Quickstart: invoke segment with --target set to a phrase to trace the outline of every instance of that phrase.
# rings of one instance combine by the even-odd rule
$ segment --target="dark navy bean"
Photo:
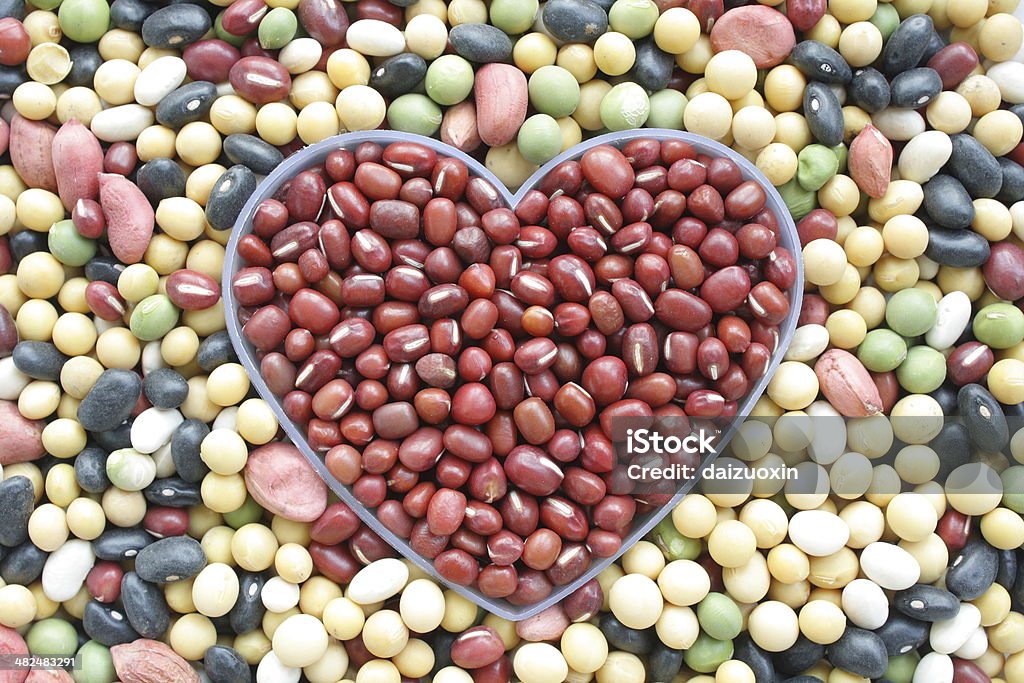
[[[266,610],[261,599],[261,592],[266,580],[262,574],[250,572],[239,572],[239,592],[235,603],[228,615],[231,628],[237,634],[247,633],[260,627]]]
[[[103,256],[97,256],[85,264],[84,269],[84,274],[89,281],[103,281],[116,286],[120,273],[127,267],[112,258]],[[18,236],[29,233],[46,237],[43,233],[36,233],[33,231],[21,231],[14,236]],[[14,250],[13,237],[9,242],[11,242],[12,253]]]
[[[134,418],[130,418],[109,431],[98,432],[92,433],[97,445],[108,452],[112,452],[119,449],[131,447],[131,440],[130,436],[131,428]]]
[[[809,675],[802,675],[790,678],[780,682],[782,683],[825,683],[821,679],[815,676]],[[883,683],[887,683],[884,680]]]
[[[1018,564],[1016,550],[1003,550],[999,552],[999,569],[997,573],[996,583],[1009,590],[1011,590],[1015,580]]]
[[[465,23],[453,27],[449,33],[449,41],[454,51],[468,61],[482,64],[508,61],[512,53],[512,42],[510,37],[502,30],[494,26],[478,23]]]
[[[30,254],[48,250],[48,233],[29,230],[23,230],[13,235],[8,238],[8,244],[15,261],[20,261]]]
[[[885,644],[886,650],[889,656],[897,656],[916,650],[928,640],[930,628],[930,624],[908,616],[896,610],[890,610],[888,618],[881,628],[875,630],[875,634],[879,636]]]
[[[88,493],[103,493],[110,485],[110,481],[106,474],[106,460],[109,454],[102,449],[94,446],[88,446],[76,456],[74,464],[76,479],[80,487]]]
[[[979,597],[993,585],[999,570],[999,555],[997,550],[980,538],[972,538],[956,557],[952,559],[945,578],[947,590],[964,602],[973,600]]]
[[[154,207],[162,200],[171,197],[184,196],[186,180],[185,175],[181,168],[175,161],[165,158],[157,158],[145,163],[136,173],[136,183]]]
[[[372,71],[369,84],[373,88],[386,98],[391,99],[413,91],[424,79],[427,69],[426,61],[421,57],[413,53],[403,53],[386,59]]]
[[[35,504],[34,489],[30,478],[20,475],[16,475],[0,482],[0,518],[3,522],[0,526],[0,545],[11,547],[16,546],[27,539],[27,525]]]
[[[891,77],[914,67],[920,62],[929,46],[934,30],[934,25],[931,17],[925,14],[916,14],[909,17],[902,22],[889,38],[882,53],[882,70]]]
[[[15,367],[23,373],[37,380],[57,381],[64,365],[70,358],[59,351],[55,345],[48,342],[30,341],[26,340],[16,345],[12,354]]]
[[[849,672],[868,678],[879,678],[885,674],[888,666],[888,661],[885,644],[877,634],[857,627],[848,626],[842,637],[837,641],[827,647],[827,656],[833,665]]]
[[[11,17],[20,21],[24,19],[25,15],[25,4],[24,0],[0,0],[0,16],[5,17]]]
[[[161,637],[166,632],[170,622],[170,612],[162,589],[155,584],[143,580],[134,572],[126,572],[122,578],[120,595],[124,610],[130,624],[142,637],[156,639]]]
[[[154,407],[164,409],[178,408],[187,398],[189,391],[188,383],[182,375],[172,368],[160,368],[146,375],[143,382],[143,390],[147,399]]]
[[[73,87],[92,87],[95,72],[104,61],[95,45],[82,45],[68,46],[68,52],[73,66],[63,82]]]
[[[810,129],[816,140],[825,146],[832,147],[840,144],[843,140],[844,126],[842,111],[837,97],[827,84],[815,82],[809,82],[805,90],[803,102],[804,114]]]
[[[283,161],[283,154],[275,147],[255,136],[246,134],[233,134],[226,137],[223,142],[224,153],[233,164],[242,164],[258,175],[267,175],[279,164]]]
[[[601,35],[605,33],[608,27],[608,17],[604,8],[591,0],[548,0],[542,11],[542,21],[546,30],[562,42],[574,42],[593,43]]]
[[[93,541],[93,551],[99,559],[113,561],[121,561],[136,557],[142,549],[153,543],[154,538],[142,528],[128,528],[124,529],[114,528],[103,532],[98,538]]]
[[[924,197],[923,206],[932,220],[941,227],[955,229],[968,227],[975,216],[971,197],[961,182],[953,176],[942,174],[938,174],[923,185]]]
[[[204,672],[212,683],[250,683],[252,676],[251,670],[248,664],[238,651],[233,648],[223,645],[215,645],[207,649],[203,661]]]
[[[652,37],[638,42],[636,46],[636,55],[631,79],[647,90],[658,91],[666,88],[671,77],[675,64],[673,56],[658,48]]]
[[[929,229],[929,243],[926,248],[925,254],[931,259],[943,265],[961,268],[978,267],[984,264],[988,260],[990,253],[990,246],[987,240],[980,235],[968,230],[938,228],[934,227]]]
[[[159,6],[140,0],[114,0],[110,7],[110,18],[114,25],[118,28],[136,33],[140,31],[146,18],[157,10]]]
[[[186,3],[162,8],[151,14],[144,20],[141,31],[144,43],[151,47],[181,49],[203,37],[211,27],[212,23],[210,16],[202,7]]]
[[[848,95],[852,103],[870,113],[875,113],[889,106],[891,95],[889,83],[885,76],[875,69],[869,67],[856,71],[848,88]]]
[[[49,554],[36,546],[30,541],[26,541],[8,550],[0,564],[0,576],[6,584],[15,584],[27,586],[39,579]]]
[[[1013,585],[1010,591],[1014,610],[1021,611],[1024,606],[1024,562],[1018,561],[1016,574]]]
[[[450,655],[452,645],[459,635],[442,630],[433,638],[433,647],[435,655],[435,663],[431,673],[431,676],[441,669],[452,664],[451,653]]]
[[[774,681],[776,677],[776,670],[771,656],[753,642],[748,633],[743,633],[733,641],[734,645],[733,658],[742,661],[747,664],[755,675],[755,681]]]
[[[167,95],[157,106],[155,115],[158,122],[168,127],[177,129],[182,127],[188,123],[202,119],[210,110],[217,96],[216,84],[206,81],[196,81],[179,87]]]
[[[946,382],[932,393],[932,397],[938,402],[942,410],[944,415],[954,414],[957,409],[957,397],[958,387],[953,386],[950,382]],[[965,427],[964,429],[965,441],[969,448],[969,440],[967,440]],[[944,231],[941,232],[953,233],[954,231]],[[930,233],[935,232],[934,228]],[[955,231],[959,233],[964,231]],[[952,423],[946,423],[947,426]]]
[[[1000,166],[1002,174],[1002,183],[1000,191],[996,196],[997,200],[1005,204],[1012,204],[1024,199],[1024,167],[1005,157],[1001,157],[997,159]]]
[[[219,331],[205,338],[201,343],[197,352],[196,361],[204,371],[210,372],[224,363],[239,362],[231,343],[229,335],[226,331]]]
[[[946,46],[946,42],[938,32],[933,30],[927,46],[921,59],[918,63],[918,66],[925,66],[930,59]]]
[[[946,590],[931,585],[919,584],[908,589],[896,592],[893,599],[893,606],[902,613],[907,616],[923,622],[933,622],[952,618],[959,612],[960,602],[955,595]]]
[[[0,95],[8,97],[12,95],[19,85],[29,80],[25,67],[20,66],[0,66]]]
[[[925,106],[942,91],[942,82],[938,73],[933,69],[925,67],[919,67],[899,74],[891,81],[891,103],[893,107],[916,109]]]
[[[131,370],[117,369],[108,369],[101,374],[92,388],[79,405],[77,415],[82,427],[89,431],[100,432],[114,429],[129,417],[141,394],[142,383],[138,374]]]
[[[171,454],[178,476],[183,480],[190,483],[199,483],[210,469],[202,460],[200,454],[201,441],[210,433],[209,427],[202,421],[194,418],[190,418],[181,423],[174,431],[171,441]]]
[[[1008,109],[1013,113],[1024,123],[1024,104],[1016,104]]]
[[[254,173],[247,167],[240,164],[236,164],[227,170],[216,182],[210,194],[206,207],[206,216],[210,226],[217,230],[228,230],[232,228],[244,204],[256,189],[257,181]]]
[[[671,648],[659,642],[647,656],[647,676],[649,681],[672,681],[682,668],[684,651]]]
[[[640,630],[627,627],[611,614],[602,614],[598,626],[609,643],[616,649],[640,655],[645,654],[653,648],[656,637],[650,630]]]
[[[90,600],[85,606],[83,618],[83,627],[86,633],[91,639],[109,647],[131,642],[139,638],[139,634],[134,631],[123,612],[117,609],[106,606],[95,600]]]
[[[978,384],[966,384],[959,390],[958,401],[961,417],[967,428],[973,443],[981,450],[993,453],[1001,451],[1009,443],[1009,430],[1006,419],[999,404],[985,388]]]
[[[773,655],[773,662],[776,669],[780,674],[792,675],[797,674],[808,669],[822,659],[825,655],[825,647],[811,641],[801,634],[795,644],[786,650]]]
[[[960,180],[967,192],[974,198],[993,198],[1000,192],[1002,181],[1002,170],[995,157],[979,142],[972,136],[965,134],[959,134],[951,137],[953,149],[948,165],[949,171]]]
[[[805,40],[795,46],[790,56],[793,64],[811,80],[832,84],[846,84],[850,82],[853,76],[851,68],[844,58],[834,49],[818,41],[812,40]]]
[[[203,502],[199,483],[188,482],[178,477],[169,477],[155,480],[143,491],[145,498],[151,503],[155,505],[180,508],[193,506]]]
[[[135,564],[135,570],[143,580],[164,584],[188,579],[198,574],[206,564],[206,556],[199,542],[187,536],[175,536],[156,541],[139,552]]]

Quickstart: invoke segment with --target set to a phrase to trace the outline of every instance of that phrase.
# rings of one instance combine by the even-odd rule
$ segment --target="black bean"
[[[104,531],[98,538],[93,541],[93,551],[99,559],[113,561],[121,561],[136,557],[141,550],[154,542],[155,538],[142,528],[115,528]]]
[[[15,584],[27,586],[38,580],[42,573],[44,566],[49,554],[36,546],[30,541],[26,541],[8,550],[0,564],[0,576],[6,584]]]
[[[542,22],[549,33],[563,42],[575,42],[592,43],[608,29],[608,16],[604,8],[591,0],[549,0],[544,6],[542,12]]]
[[[919,67],[901,73],[894,78],[891,83],[891,105],[895,107],[916,109],[925,106],[942,91],[942,82],[938,73],[933,69],[925,67]]]
[[[240,164],[236,164],[227,170],[216,182],[210,194],[206,207],[206,216],[210,226],[217,230],[228,230],[232,228],[243,206],[255,190],[257,185],[255,174],[248,168]]]
[[[206,372],[210,372],[224,363],[237,362],[238,360],[227,332],[222,330],[207,337],[200,343],[196,357],[197,364]]]
[[[120,595],[124,610],[130,624],[142,637],[156,639],[164,635],[170,623],[170,612],[162,589],[155,584],[143,580],[134,572],[126,572],[122,578]]]
[[[882,69],[888,76],[893,77],[902,72],[913,68],[920,62],[928,47],[934,32],[934,25],[931,17],[925,14],[916,14],[909,17],[902,22],[889,38],[882,53]]]
[[[106,431],[93,433],[93,436],[98,446],[108,452],[112,452],[119,449],[131,447],[130,431],[135,418],[130,418],[113,429]]]
[[[942,49],[946,46],[946,42],[938,32],[933,30],[929,39],[928,43],[922,56],[918,63],[918,66],[925,66],[930,59]]]
[[[451,656],[450,654],[452,645],[459,634],[449,632],[442,630],[435,635],[432,644],[435,656],[435,661],[431,676],[441,669],[452,664]]]
[[[106,256],[96,256],[84,265],[84,274],[89,281],[103,281],[116,286],[120,273],[127,267],[114,259]],[[16,236],[28,233],[37,234],[43,234],[32,231],[20,231]]]
[[[755,677],[755,681],[774,681],[776,677],[776,670],[771,656],[757,645],[747,633],[742,633],[733,642],[734,647],[733,658],[744,662],[749,666]]]
[[[163,98],[157,106],[155,115],[158,122],[168,127],[177,129],[182,127],[188,123],[202,119],[209,112],[217,96],[216,84],[206,81],[196,81],[179,87]]]
[[[24,374],[38,380],[57,381],[64,365],[70,358],[59,351],[53,343],[26,340],[16,345],[12,354],[15,367]]]
[[[885,644],[877,634],[860,628],[849,626],[839,640],[827,647],[827,656],[833,665],[854,674],[869,678],[879,678],[885,674],[888,666],[888,661]]]
[[[795,46],[790,55],[791,60],[795,66],[811,80],[832,84],[846,84],[850,82],[853,76],[850,66],[842,56],[834,49],[818,41],[812,40],[805,40]]]
[[[34,508],[35,500],[34,488],[30,479],[22,475],[15,475],[0,482],[0,520],[4,520],[0,527],[0,545],[11,547],[19,545],[28,538],[27,531],[28,521]]]
[[[188,507],[202,503],[202,498],[199,484],[194,482],[188,482],[178,477],[168,477],[155,480],[147,487],[143,491],[146,500],[155,505],[179,508]]]
[[[647,656],[647,676],[649,681],[672,681],[679,672],[682,666],[684,654],[682,650],[673,649],[659,642]]]
[[[809,675],[801,675],[792,678],[786,679],[779,683],[824,683],[821,679],[815,676]]]
[[[223,144],[224,153],[233,164],[241,164],[246,166],[258,175],[267,175],[279,164],[283,161],[283,154],[275,147],[255,136],[246,134],[232,134],[225,138]]]
[[[20,21],[24,19],[25,15],[25,4],[24,0],[0,0],[0,17],[11,17]]]
[[[201,39],[211,27],[212,23],[210,16],[203,8],[192,4],[183,3],[175,6],[164,7],[149,15],[143,22],[141,33],[144,43],[150,47],[182,49],[188,45]]]
[[[260,627],[266,610],[261,598],[261,592],[266,580],[262,574],[251,572],[239,571],[239,592],[235,603],[229,613],[229,622],[232,629],[236,634],[248,633]]]
[[[171,454],[178,476],[187,483],[199,483],[210,469],[202,460],[200,454],[200,448],[202,441],[210,432],[209,427],[202,421],[194,418],[190,418],[181,423],[172,434],[171,445]]]
[[[184,196],[186,181],[185,175],[181,168],[175,161],[165,158],[157,158],[149,161],[139,168],[136,175],[136,183],[154,207],[162,200],[171,197]]]
[[[970,437],[967,428],[961,421],[946,421],[939,433],[928,445],[939,455],[940,463],[940,469],[936,480],[944,480],[951,471],[969,462],[971,451]],[[950,389],[954,397],[954,403],[947,408],[944,404],[944,413],[948,415],[953,414],[958,410],[958,403],[956,399],[956,390],[947,383],[944,387]]]
[[[29,80],[25,67],[21,65],[17,66],[0,66],[0,95],[10,97],[19,86]]]
[[[207,650],[204,656],[203,663],[204,672],[212,683],[250,683],[252,676],[251,670],[248,664],[238,651],[233,648],[223,645],[214,645]]]
[[[15,261],[20,261],[30,254],[48,250],[48,233],[29,230],[24,230],[16,233],[8,238],[8,245]]]
[[[108,454],[105,450],[92,446],[88,446],[75,457],[74,464],[76,479],[80,487],[88,493],[102,493],[111,485],[106,473],[106,461]]]
[[[650,630],[640,630],[627,627],[611,614],[602,614],[598,626],[609,643],[616,649],[640,655],[649,652],[653,648],[656,637]]]
[[[959,612],[960,602],[953,594],[946,590],[926,584],[919,584],[907,589],[899,591],[893,596],[893,606],[902,613],[915,619],[925,622],[933,622],[952,618]]]
[[[131,370],[117,369],[108,369],[101,374],[92,388],[79,405],[77,415],[82,427],[89,431],[100,432],[114,429],[129,417],[141,394],[142,383],[138,374]]]
[[[924,198],[923,206],[929,216],[935,223],[944,228],[956,229],[968,227],[974,218],[974,209],[971,197],[961,182],[953,176],[942,174],[938,174],[923,185]]]
[[[665,89],[669,82],[675,63],[673,55],[666,53],[658,47],[652,38],[646,38],[636,43],[636,54],[631,79],[647,90],[658,91]]]
[[[413,53],[403,53],[389,58],[380,63],[371,73],[369,85],[386,98],[391,99],[413,91],[424,79],[427,69],[426,61],[418,55]]]
[[[1012,587],[1009,591],[1012,599],[1013,609],[1020,612],[1024,606],[1024,563],[1018,558],[1016,573]]]
[[[961,387],[958,396],[958,403],[961,417],[967,428],[973,443],[983,451],[995,453],[1006,447],[1009,441],[1009,430],[1006,419],[999,404],[985,388],[978,384],[968,384]]]
[[[803,102],[804,114],[811,132],[817,141],[828,147],[835,147],[843,141],[844,123],[841,107],[835,94],[826,84],[815,82],[809,82],[805,90]]]
[[[917,649],[929,639],[930,623],[913,618],[895,610],[890,610],[888,619],[881,627],[875,630],[875,634],[881,638],[885,644],[886,650],[889,656],[896,656],[908,653]]]
[[[143,390],[147,399],[155,408],[170,409],[179,407],[187,398],[189,391],[188,383],[182,375],[172,368],[161,368],[147,374],[143,381]]]
[[[1009,108],[1009,111],[1013,113],[1024,123],[1024,104],[1016,104]]]
[[[962,601],[975,600],[988,590],[995,581],[999,570],[999,554],[997,550],[980,538],[972,538],[951,562],[945,577],[946,589]]]
[[[780,674],[795,675],[810,668],[825,656],[825,646],[812,642],[801,634],[794,645],[782,652],[774,654],[772,658],[775,668]]]
[[[980,235],[969,230],[940,228],[932,227],[929,231],[929,243],[924,254],[929,258],[943,265],[960,268],[978,267],[982,265],[988,260],[990,252],[990,246],[987,240]]]
[[[997,158],[1002,174],[1002,183],[1000,191],[996,196],[997,200],[1008,205],[1012,204],[1024,199],[1024,167],[1009,159],[1004,157]]]
[[[1017,568],[1018,564],[1016,550],[1003,550],[999,552],[999,569],[997,575],[996,582],[1009,591],[1013,586],[1017,572]]]
[[[95,600],[90,600],[85,606],[83,618],[83,627],[86,633],[91,639],[109,647],[131,642],[139,638],[139,634],[135,632],[122,611],[103,605]]]
[[[140,0],[114,0],[110,7],[110,17],[114,25],[118,28],[136,33],[140,31],[146,18],[157,10],[159,6]]]
[[[875,113],[889,106],[891,94],[889,83],[885,76],[875,69],[869,67],[856,71],[848,88],[848,95],[852,103],[870,113]]]
[[[455,52],[468,61],[482,64],[508,61],[512,53],[512,42],[510,37],[502,30],[494,26],[478,23],[465,23],[453,27],[449,32],[449,41]]]
[[[187,536],[177,536],[158,540],[141,550],[136,558],[135,569],[140,578],[147,581],[164,584],[188,579],[198,574],[206,564],[206,556],[199,542]]]
[[[62,82],[74,87],[82,86],[92,88],[95,72],[104,61],[95,45],[69,45],[68,50],[72,65],[70,72]]]
[[[996,158],[979,142],[972,136],[965,134],[958,134],[951,137],[953,149],[947,168],[951,174],[957,177],[972,198],[993,198],[999,193],[1002,183],[1002,170]]]

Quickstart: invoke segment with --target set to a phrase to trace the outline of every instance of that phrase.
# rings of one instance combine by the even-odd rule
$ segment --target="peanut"
[[[527,81],[522,71],[512,65],[493,63],[485,66],[477,72],[474,88],[476,107],[477,128],[482,142],[493,147],[504,145],[514,140],[526,116],[528,100]]]
[[[745,52],[752,58],[759,69],[778,65],[789,55],[795,45],[796,40],[792,25],[785,15],[769,7],[758,5],[752,5],[731,10],[716,21],[710,35],[710,39],[715,52],[730,50],[739,50]]]
[[[9,148],[12,163],[18,174],[28,186],[57,192],[57,184],[51,150],[56,131],[53,127],[45,123],[26,119],[16,114],[12,120],[9,135],[10,139]]]
[[[468,100],[460,103],[450,108],[445,112],[440,131],[442,141],[464,152],[470,152],[476,149],[482,143],[477,128],[476,106]]]
[[[199,683],[200,677],[185,660],[167,645],[158,641],[147,639],[140,639],[131,643],[113,646],[110,651],[114,666],[120,680],[124,683]]]
[[[851,176],[861,190],[873,198],[879,198],[884,196],[889,186],[893,159],[893,150],[891,144],[877,128],[869,124],[857,135],[849,147],[848,164]]]
[[[253,450],[249,456],[244,471],[246,487],[257,503],[272,513],[293,521],[308,522],[316,520],[326,508],[327,498],[326,486],[306,459],[295,446],[285,443],[272,443]]]
[[[819,382],[821,390],[832,406],[844,417],[864,417],[881,414],[883,403],[878,389],[867,370],[857,358],[848,352],[833,348],[821,356],[815,365],[814,370]]]
[[[121,175],[100,173],[99,178],[99,192],[100,202],[106,222],[108,239],[115,256],[121,261],[127,264],[132,264],[140,261],[151,239],[155,223],[155,216],[152,206],[139,188]]]
[[[99,142],[90,130],[76,120],[72,118],[60,127],[53,140],[52,157],[57,179],[58,192],[65,208],[71,211],[79,199],[95,199],[99,191],[99,175],[103,169],[103,152]]]

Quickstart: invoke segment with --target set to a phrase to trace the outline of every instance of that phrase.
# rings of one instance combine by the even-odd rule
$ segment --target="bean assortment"
[[[402,683],[408,681],[795,683],[1024,681],[1021,557],[1024,471],[1024,250],[1024,71],[1016,0],[489,0],[204,0],[166,5],[135,0],[0,0],[0,653],[80,657],[75,670],[2,671],[0,680],[169,683],[209,681]],[[799,479],[704,480],[653,532],[559,604],[518,623],[485,612],[399,555],[332,494],[297,450],[283,441],[273,409],[253,388],[225,330],[227,316],[241,316],[272,390],[331,469],[391,531],[410,540],[448,579],[529,603],[618,549],[628,521],[664,503],[656,494],[636,502],[629,481],[607,470],[612,417],[686,415],[695,420],[732,414],[775,350],[797,255],[778,250],[779,217],[757,208],[764,190],[735,179],[735,165],[666,143],[600,148],[561,166],[518,207],[503,207],[494,186],[416,145],[359,148],[301,174],[261,210],[238,252],[250,265],[236,278],[221,282],[230,229],[262,178],[305,144],[379,127],[436,137],[482,161],[509,188],[519,187],[538,167],[595,133],[647,127],[689,130],[722,143],[752,162],[778,189],[797,224],[806,279],[798,327],[779,367],[719,464],[751,473],[791,465]],[[242,304],[226,312],[222,285]]]

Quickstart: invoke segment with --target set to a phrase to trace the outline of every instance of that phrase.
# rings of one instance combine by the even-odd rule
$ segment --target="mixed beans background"
[[[1024,681],[1024,498],[1024,311],[1024,67],[1015,0],[792,0],[760,4],[715,0],[356,0],[256,0],[162,4],[131,0],[0,0],[0,655],[79,656],[72,671],[0,670],[0,681],[297,683],[437,681],[791,683]],[[766,480],[690,494],[650,536],[562,603],[516,624],[486,613],[404,561],[322,483],[281,435],[274,411],[254,391],[225,331],[225,315],[240,315],[272,389],[335,474],[398,535],[408,534],[448,580],[528,603],[582,572],[591,558],[614,554],[639,504],[604,465],[613,417],[729,417],[775,351],[797,257],[778,247],[778,217],[764,209],[764,189],[737,176],[735,163],[649,140],[596,149],[551,174],[520,207],[498,206],[493,186],[416,144],[358,147],[296,176],[281,195],[263,203],[239,251],[249,267],[230,283],[220,282],[231,227],[260,180],[294,151],[342,132],[384,128],[435,137],[479,158],[512,189],[541,165],[594,133],[646,127],[684,129],[724,143],[756,165],[782,195],[800,233],[807,287],[793,343],[728,453],[736,467],[796,466],[813,490]],[[220,286],[230,284],[242,308],[225,312]]]

